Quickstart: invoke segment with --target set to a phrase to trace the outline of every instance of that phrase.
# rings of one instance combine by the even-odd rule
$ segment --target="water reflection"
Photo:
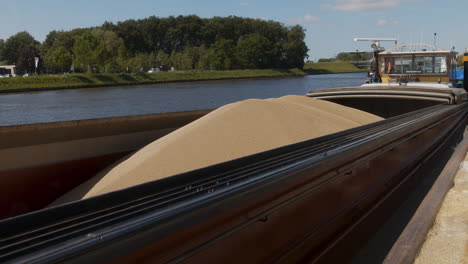
[[[183,111],[215,108],[231,102],[252,98],[262,99],[287,95],[303,95],[313,89],[360,85],[365,79],[365,73],[353,73],[349,74],[315,75],[294,78],[274,79],[217,81],[204,82],[150,85],[127,87],[115,87],[69,90],[24,93],[20,94],[8,94],[0,95],[0,126],[10,125],[84,119],[156,113]]]

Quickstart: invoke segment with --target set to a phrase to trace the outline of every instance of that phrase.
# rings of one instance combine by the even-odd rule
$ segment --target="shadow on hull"
[[[328,252],[382,203],[411,179],[460,124],[466,124],[467,103],[451,105],[439,100],[364,98],[322,98],[383,116],[386,120],[294,144],[87,199],[9,218],[0,222],[1,238],[0,261],[26,262],[30,261],[83,263],[109,261],[115,263],[146,262],[157,263],[309,263],[325,260]],[[16,140],[0,149],[5,154],[10,153],[11,161],[4,164],[3,177],[15,177],[15,187],[8,194],[23,203],[15,206],[4,204],[3,217],[28,212],[46,204],[77,184],[89,178],[102,165],[111,163],[157,138],[204,115],[210,111],[193,112],[122,118],[107,120],[81,121],[51,125],[43,124],[1,129],[0,133],[16,135]],[[40,185],[45,176],[50,183],[51,194],[42,196],[30,186]],[[26,138],[35,133],[43,134],[42,140]],[[68,129],[73,138],[64,138],[63,127]],[[26,186],[28,194],[22,201],[21,194],[25,194],[22,186]],[[57,151],[43,154],[52,147]],[[21,132],[28,145],[21,140]],[[29,155],[35,159],[23,159]]]

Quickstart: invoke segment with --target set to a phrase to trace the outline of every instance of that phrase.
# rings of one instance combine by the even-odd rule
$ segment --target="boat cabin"
[[[402,82],[449,83],[456,78],[453,77],[457,66],[456,58],[457,52],[453,51],[436,50],[428,51],[424,49],[420,51],[386,51],[379,53],[378,68],[380,77],[383,83]]]
[[[457,81],[456,56],[458,52],[443,50],[432,45],[416,43],[399,45],[387,50],[382,49],[379,43],[374,43],[374,61],[377,62],[373,67],[367,83],[357,87],[346,87],[311,90],[307,96],[329,101],[375,114],[382,117],[388,118],[440,104],[458,104],[466,101],[468,97],[466,92]],[[419,50],[418,46],[427,48]],[[357,39],[367,41],[368,39]]]

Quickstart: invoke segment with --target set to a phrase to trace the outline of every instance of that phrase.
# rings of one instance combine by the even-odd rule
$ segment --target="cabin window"
[[[404,74],[409,73],[414,70],[413,69],[412,65],[413,59],[411,56],[408,56],[404,57],[398,57],[395,59],[394,68],[394,73],[397,74]]]
[[[448,70],[447,65],[446,56],[437,56],[433,55],[429,56],[419,55],[414,55],[412,56],[398,56],[384,57],[384,59],[381,63],[381,67],[383,74],[446,74]]]
[[[425,57],[421,56],[415,56],[415,72],[416,74],[420,74],[427,73],[425,70],[426,64]],[[431,65],[430,67],[432,67]]]
[[[443,74],[447,73],[447,62],[446,57],[442,56],[436,56],[435,59],[435,73],[438,73]]]
[[[434,57],[422,57],[424,61],[423,68],[424,69],[423,73],[428,74],[433,74],[434,72],[434,61],[435,63]]]

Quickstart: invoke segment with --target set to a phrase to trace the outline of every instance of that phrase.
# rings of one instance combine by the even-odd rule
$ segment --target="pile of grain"
[[[153,142],[127,158],[122,162],[108,169],[76,188],[53,203],[58,204],[90,197],[144,183],[158,179],[263,151],[298,142],[382,120],[381,118],[365,112],[340,105],[303,96],[286,96],[281,98],[262,100],[247,100],[226,105],[195,121]]]
[[[417,264],[449,264],[468,263],[468,155],[467,155],[458,172],[454,180],[454,186],[446,195],[435,221],[434,225],[428,234],[425,242],[414,263]]]

